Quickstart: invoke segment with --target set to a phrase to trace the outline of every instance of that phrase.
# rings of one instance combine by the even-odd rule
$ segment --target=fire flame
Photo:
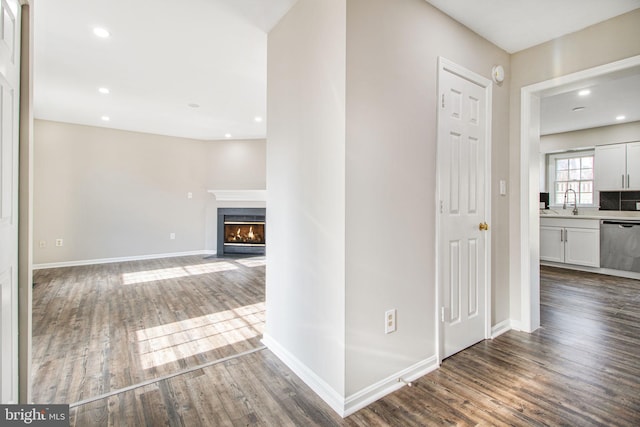
[[[260,226],[256,227],[248,225],[243,227],[237,227],[234,231],[233,229],[229,230],[226,239],[225,237],[225,242],[231,242],[254,243],[264,243],[263,231]]]

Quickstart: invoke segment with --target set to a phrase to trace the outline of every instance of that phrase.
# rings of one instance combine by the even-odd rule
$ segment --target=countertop
[[[640,212],[626,211],[602,211],[587,208],[579,209],[579,214],[574,216],[569,208],[565,210],[552,208],[547,210],[540,210],[540,218],[553,218],[576,219],[618,220],[640,220]]]

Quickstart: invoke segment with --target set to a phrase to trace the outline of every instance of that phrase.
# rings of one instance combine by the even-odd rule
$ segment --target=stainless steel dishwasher
[[[640,272],[640,221],[628,220],[602,220],[600,228],[600,247],[601,267],[619,270],[635,272]]]

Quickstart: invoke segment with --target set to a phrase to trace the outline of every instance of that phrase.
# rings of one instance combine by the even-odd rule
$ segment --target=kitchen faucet
[[[563,209],[564,211],[567,207],[568,193],[569,191],[573,191],[574,195],[574,208],[572,211],[573,215],[578,215],[577,200],[577,195],[574,189],[569,188],[565,191],[564,198]]]

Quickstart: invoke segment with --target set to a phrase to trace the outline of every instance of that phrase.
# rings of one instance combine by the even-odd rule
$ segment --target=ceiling
[[[34,9],[34,112],[35,118],[206,140],[225,139],[264,138],[266,133],[266,65],[267,33],[290,8],[296,0],[116,0],[45,0],[37,3]],[[110,32],[111,36],[103,40],[93,34],[94,27],[102,27]],[[99,87],[107,87],[111,93],[106,95],[98,92]]]
[[[636,121],[640,121],[640,66],[631,69],[572,84],[564,87],[551,96],[544,96],[541,100],[541,134],[544,135],[577,130]],[[584,90],[588,90],[588,94],[579,94]]]
[[[640,8],[640,0],[532,0],[425,0],[508,52],[513,53],[579,30],[635,9]],[[566,87],[551,96],[543,97],[541,101],[541,134],[545,135],[640,120],[640,68],[626,72],[593,79]],[[583,97],[577,95],[578,90],[588,88],[592,93]],[[577,107],[586,107],[577,111],[572,110]],[[626,118],[617,120],[622,114]]]
[[[35,8],[34,111],[35,118],[205,140],[264,138],[266,134],[266,59],[267,33],[298,0],[185,0],[178,2],[167,0],[58,0],[38,1]],[[508,52],[514,52],[552,39],[640,7],[640,0],[426,0]],[[557,111],[549,117],[559,119],[559,112],[574,104],[569,93],[550,102]],[[103,39],[92,34],[95,26],[109,30],[110,37]],[[596,103],[584,109],[583,113],[596,112]],[[592,89],[592,100],[605,91]],[[109,88],[109,94],[98,93],[101,87]],[[574,113],[571,117],[572,124],[578,116]],[[629,112],[626,117],[640,117]],[[543,111],[543,127],[547,122]]]
[[[510,53],[514,53],[584,28],[630,11],[640,7],[640,0],[444,0],[425,0],[493,43]]]

